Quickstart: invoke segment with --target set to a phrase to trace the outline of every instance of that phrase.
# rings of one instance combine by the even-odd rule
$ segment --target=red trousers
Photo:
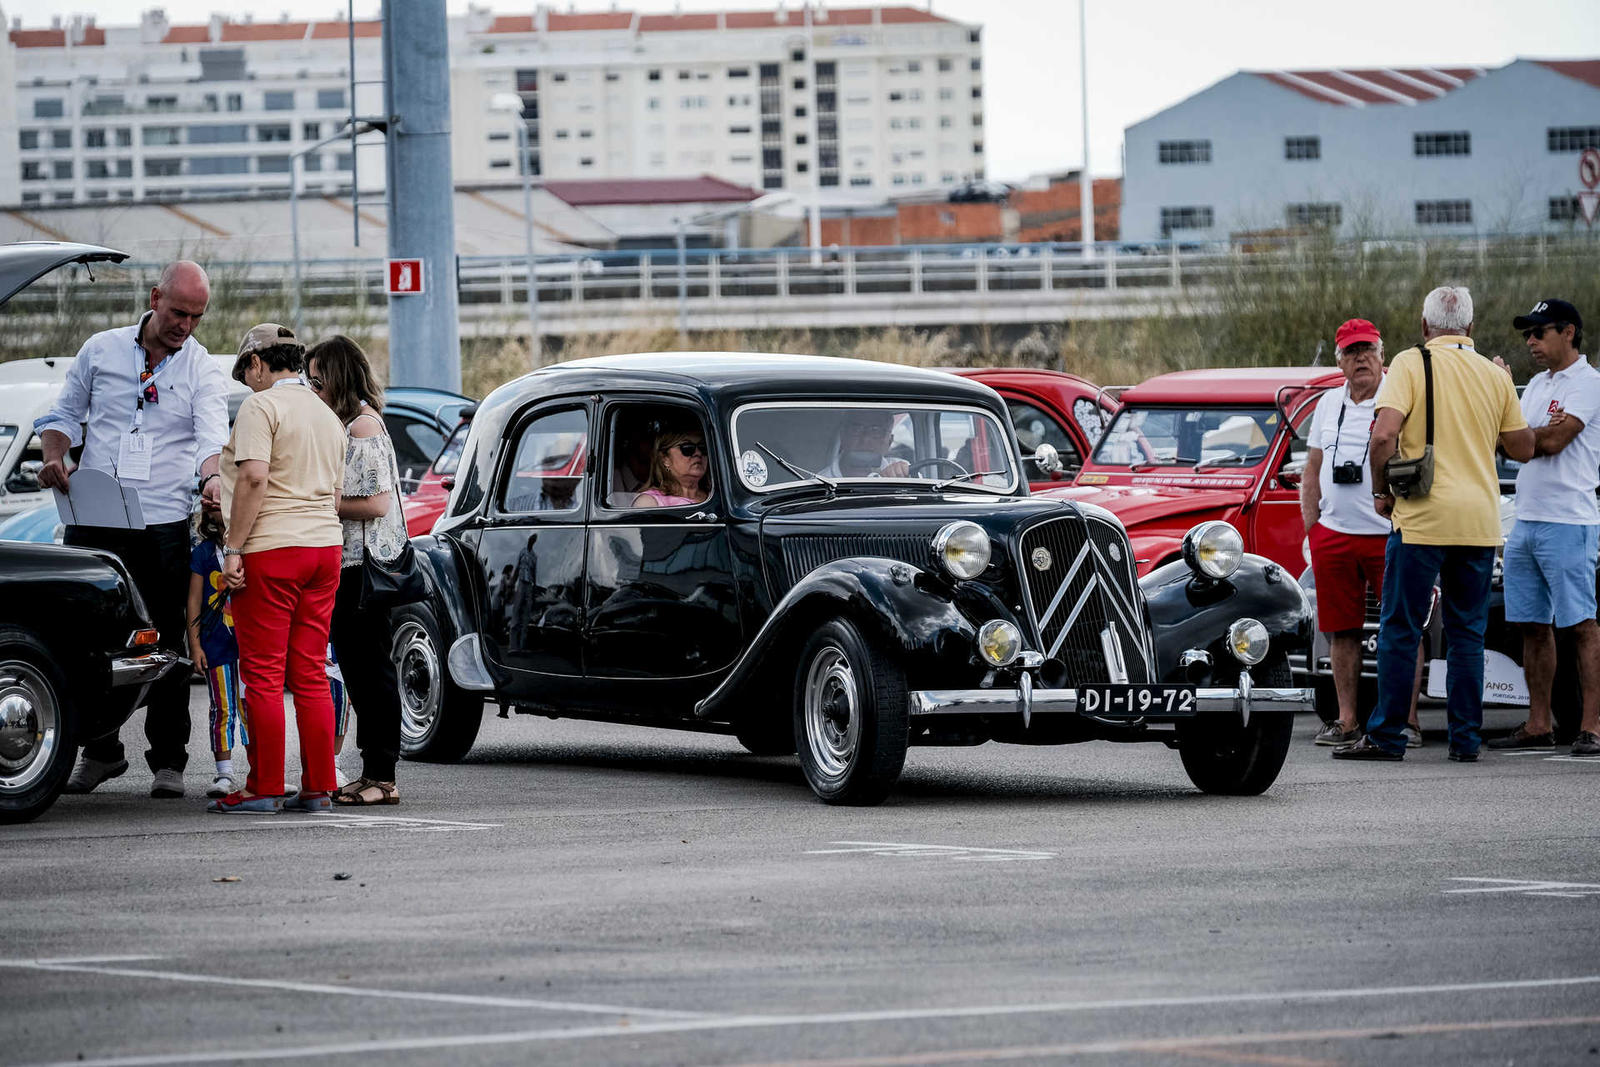
[[[340,577],[341,547],[281,548],[244,555],[245,585],[232,596],[236,635],[240,649],[240,675],[244,684],[250,770],[245,790],[258,796],[284,794],[285,722],[284,687],[293,694],[301,751],[302,789],[309,793],[335,790],[333,737],[334,713],[325,668],[331,614]]]

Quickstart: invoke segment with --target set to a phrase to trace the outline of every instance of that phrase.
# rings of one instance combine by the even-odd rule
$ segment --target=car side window
[[[700,490],[712,490],[710,440],[705,431],[705,421],[697,411],[682,405],[640,402],[631,402],[611,407],[607,420],[603,502],[610,510],[631,510],[640,496],[649,493],[659,499],[658,507],[686,507],[677,494],[683,490],[671,477],[675,465],[688,467],[693,457],[683,456],[684,443],[704,457],[694,470],[701,473]]]
[[[1008,398],[1007,403],[1025,461],[1026,478],[1031,482],[1050,480],[1050,476],[1039,469],[1031,457],[1040,444],[1048,443],[1057,449],[1064,467],[1074,469],[1082,467],[1082,459],[1067,432],[1056,420],[1039,408],[1026,402]]]
[[[400,472],[403,493],[413,492],[444,444],[444,437],[435,426],[409,413],[396,411],[385,411],[383,418],[395,451]]]
[[[539,415],[526,424],[519,433],[512,463],[501,490],[500,509],[505,513],[518,515],[575,512],[582,509],[588,450],[588,415],[582,408],[570,408]]]

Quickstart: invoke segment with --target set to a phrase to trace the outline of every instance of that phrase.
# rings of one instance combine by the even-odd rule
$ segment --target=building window
[[[1600,149],[1600,126],[1587,126],[1585,127],[1556,127],[1547,129],[1547,139],[1548,151],[1552,153],[1562,153],[1579,152],[1593,148]]]
[[[289,124],[276,124],[272,125],[257,125],[257,142],[287,142],[291,140],[291,128]]]
[[[686,81],[692,79],[692,71],[685,69],[681,69],[677,71],[677,79],[681,81]]]
[[[293,110],[295,106],[294,91],[265,91],[263,95],[263,109],[268,111]]]
[[[941,116],[939,120],[939,127],[942,129],[949,129],[953,127],[953,122],[951,116]]]
[[[320,172],[322,169],[322,155],[314,152],[302,157],[302,169],[306,172]]]
[[[61,118],[64,113],[63,101],[59,98],[42,98],[34,100],[33,113],[33,118]]]
[[[728,130],[729,135],[747,135],[752,133],[752,127],[748,125],[740,125],[736,126],[730,126]]]
[[[796,91],[803,91],[806,87],[806,80],[802,77],[799,77],[792,79],[792,88]]]
[[[56,149],[70,149],[72,146],[72,130],[67,130],[58,129],[51,131],[52,135],[52,147]]]
[[[228,93],[225,99],[226,109],[231,112],[243,111],[243,103],[242,94],[238,93]]]
[[[179,131],[178,127],[144,127],[142,131],[142,141],[145,146],[171,146],[180,144]]]
[[[809,169],[809,165],[807,161],[802,160],[796,162],[795,169],[797,173],[807,173]]]
[[[26,181],[43,180],[45,176],[42,162],[34,161],[22,162],[21,175],[22,180]]]
[[[1173,231],[1186,230],[1210,230],[1214,223],[1214,212],[1211,206],[1184,206],[1182,207],[1164,207],[1160,209],[1160,223],[1163,236],[1169,236]]]
[[[143,160],[143,169],[145,177],[165,177],[176,176],[181,173],[181,158],[152,158]]]
[[[1548,206],[1548,220],[1552,222],[1570,223],[1579,220],[1582,216],[1578,198],[1574,196],[1549,197]]]
[[[854,175],[849,178],[849,185],[853,187],[866,187],[872,185],[872,180],[870,176]]]
[[[19,148],[23,150],[28,150],[37,149],[39,145],[38,130],[21,130],[19,133]]]
[[[561,71],[557,71],[551,73],[551,78],[554,83],[563,83],[567,81],[567,74]]]
[[[70,190],[66,191],[57,191],[52,194],[52,200],[55,202],[70,202],[74,200],[74,193]]]
[[[346,96],[344,88],[337,89],[319,89],[316,94],[317,108],[327,110],[346,108]]]
[[[982,99],[982,88],[979,86],[974,86],[971,90],[971,95],[972,99]]]
[[[1471,134],[1466,131],[1451,131],[1447,132],[1427,132],[1414,134],[1414,155],[1418,157],[1441,156],[1469,156],[1471,152]]]
[[[808,137],[803,132],[795,135],[794,143],[798,146],[805,146],[808,142]]]
[[[766,175],[763,179],[763,188],[771,190],[774,189],[781,189],[783,185],[783,180],[781,175]]]
[[[747,67],[728,68],[727,75],[730,79],[737,78],[749,78],[751,70]]]
[[[124,158],[114,160],[115,168],[115,176],[119,178],[128,178],[132,176],[132,160]]]
[[[579,139],[591,139],[593,136],[593,131],[589,129],[580,129],[578,133]]]
[[[502,131],[498,132],[493,132],[489,133],[487,139],[492,142],[509,141],[512,136],[507,132]]]
[[[1417,225],[1448,225],[1471,224],[1473,220],[1471,200],[1436,200],[1434,201],[1416,201],[1415,206],[1415,220]]]
[[[796,106],[793,111],[794,118],[805,118],[807,115],[807,107],[803,106]]]
[[[762,164],[764,169],[771,170],[781,169],[783,166],[783,157],[781,149],[763,149],[762,156]]]
[[[52,177],[59,180],[70,180],[73,176],[73,163],[69,160],[63,161],[54,161],[52,168]]]
[[[321,124],[318,122],[307,122],[302,124],[302,140],[315,141],[321,138]]]
[[[1337,227],[1341,224],[1342,216],[1341,204],[1333,203],[1293,203],[1286,207],[1286,221],[1291,226]]]
[[[132,143],[132,133],[131,128],[124,127],[115,129],[115,144],[119,147],[130,147]]]
[[[248,140],[248,127],[241,124],[231,125],[197,125],[188,127],[187,132],[188,144],[199,144],[243,143]]]
[[[489,164],[490,169],[510,169],[512,160],[508,159],[492,159]]]
[[[897,116],[889,118],[889,128],[893,130],[898,130],[903,128],[904,124],[904,120]]]
[[[797,63],[804,62],[806,56],[803,49],[796,49],[791,52],[791,60]]]
[[[606,71],[604,77],[606,82],[616,82],[620,81],[620,73],[613,71]]]
[[[773,79],[774,87],[776,87],[776,80],[779,76],[779,65],[775,63],[761,63],[758,68],[759,77],[764,81]]]
[[[165,111],[176,110],[178,106],[178,99],[176,95],[149,95],[146,99],[146,109],[153,111]]]
[[[288,173],[290,169],[290,157],[286,155],[266,155],[257,157],[257,173]]]
[[[247,156],[193,156],[188,159],[188,174],[195,175],[243,174],[249,172],[249,160]]]
[[[103,148],[107,147],[106,129],[102,128],[90,128],[85,130],[85,148]]]
[[[27,204],[40,202],[42,198],[42,193],[36,192],[24,192],[22,195],[22,203]]]
[[[592,167],[594,163],[594,159],[591,157],[580,157],[579,162],[579,167]]]
[[[1211,140],[1196,140],[1162,141],[1158,143],[1158,164],[1183,164],[1210,163],[1212,159]]]
[[[555,140],[563,140],[568,139],[570,135],[568,130],[564,129],[555,130]]]
[[[973,142],[973,146],[972,146],[974,154],[982,154],[984,150],[983,142]]]
[[[1315,136],[1285,137],[1284,159],[1289,160],[1320,160],[1320,136]]]
[[[661,69],[651,69],[647,71],[647,80],[653,82],[657,82],[661,80]]]
[[[347,172],[353,170],[353,153],[337,153],[334,158],[334,169],[343,172]]]
[[[903,101],[905,95],[900,91],[891,91],[888,95],[888,101],[891,103],[897,103]]]

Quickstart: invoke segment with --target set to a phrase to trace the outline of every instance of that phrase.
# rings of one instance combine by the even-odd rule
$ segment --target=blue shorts
[[[1596,569],[1600,530],[1598,526],[1517,520],[1504,549],[1504,597],[1507,622],[1553,624],[1559,628],[1567,628],[1596,617]]]

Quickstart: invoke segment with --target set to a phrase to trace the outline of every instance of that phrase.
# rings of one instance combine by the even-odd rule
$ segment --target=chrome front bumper
[[[135,655],[121,655],[112,657],[110,661],[110,685],[115,688],[146,685],[155,682],[179,664],[181,658],[175,653],[163,649]]]
[[[1030,675],[1023,674],[1018,688],[913,691],[909,695],[911,716],[993,714],[1020,713],[1026,726],[1033,715],[1080,714],[1102,721],[1112,721],[1082,713],[1077,689],[1037,689],[1032,687]],[[1253,686],[1248,673],[1241,673],[1238,688],[1200,687],[1196,689],[1196,713],[1235,713],[1246,723],[1254,712],[1298,712],[1314,710],[1315,689]],[[1174,721],[1192,716],[1145,715],[1144,721]],[[1134,722],[1140,720],[1129,718],[1121,721]]]

